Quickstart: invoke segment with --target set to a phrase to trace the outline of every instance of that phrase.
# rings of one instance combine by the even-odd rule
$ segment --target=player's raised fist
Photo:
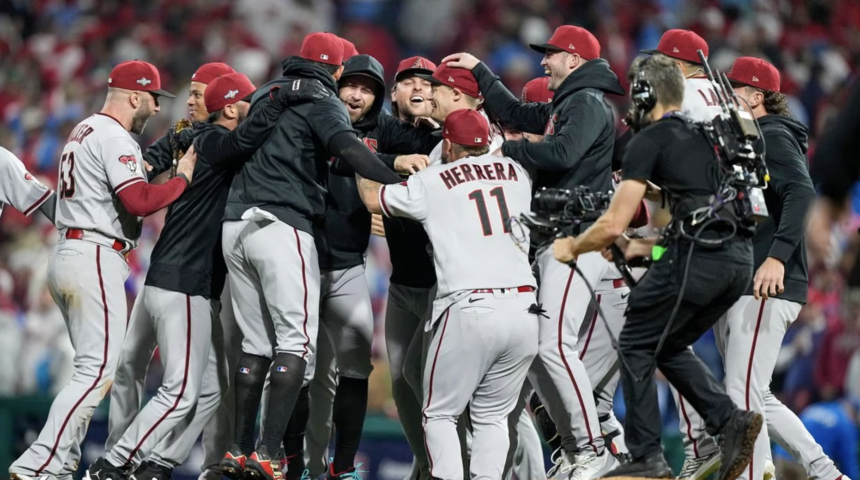
[[[188,182],[191,182],[197,159],[197,156],[193,144],[186,152],[184,156],[179,161],[177,167],[177,175],[182,174],[186,177]]]
[[[471,70],[480,63],[480,60],[471,54],[463,52],[464,53],[457,53],[449,55],[442,60],[442,63],[447,63],[451,67],[463,68],[469,70]]]
[[[411,155],[401,155],[396,158],[394,164],[395,171],[404,174],[413,174],[426,168],[430,163],[430,158],[426,155],[413,154]]]

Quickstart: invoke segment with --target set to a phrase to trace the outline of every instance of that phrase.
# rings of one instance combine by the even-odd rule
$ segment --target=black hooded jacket
[[[354,173],[344,162],[334,160],[328,176],[328,185],[326,198],[327,208],[323,223],[316,229],[315,237],[321,270],[340,270],[363,264],[370,234],[370,215],[358,194]],[[338,86],[342,86],[351,76],[362,75],[374,80],[374,103],[362,119],[352,125],[357,134],[372,151],[381,154],[380,159],[393,169],[393,160],[400,154],[429,152],[439,140],[428,131],[414,128],[410,125],[382,112],[386,91],[383,66],[370,55],[357,55],[347,60]]]
[[[609,105],[604,98],[605,93],[624,95],[617,77],[610,69],[607,61],[599,58],[587,62],[568,76],[555,92],[552,103],[523,103],[507,89],[485,64],[481,63],[472,70],[479,84],[487,110],[495,115],[504,123],[525,132],[545,135],[544,142],[506,141],[503,145],[503,153],[527,168],[538,171],[533,187],[568,188],[578,185],[590,186],[593,191],[608,191],[611,187],[611,162],[615,137],[615,120]]]
[[[763,191],[770,217],[756,226],[754,240],[754,269],[758,269],[769,256],[782,261],[785,265],[784,285],[786,290],[776,298],[804,304],[807,300],[808,276],[804,236],[806,215],[815,195],[807,164],[808,139],[806,126],[787,116],[775,115],[766,115],[758,119],[764,137],[766,152],[765,158],[771,178],[768,188]]]
[[[224,216],[225,221],[239,220],[245,211],[253,207],[259,207],[274,215],[281,221],[299,230],[313,235],[313,222],[324,215],[326,207],[326,182],[328,174],[328,161],[334,153],[353,162],[365,177],[385,183],[398,182],[399,178],[374,157],[356,138],[345,108],[337,96],[337,86],[332,76],[321,66],[300,57],[289,57],[283,62],[284,76],[268,83],[258,89],[252,97],[251,113],[270,102],[270,90],[275,87],[289,88],[294,80],[315,79],[331,90],[333,95],[322,100],[289,107],[280,116],[270,136],[234,176]]]

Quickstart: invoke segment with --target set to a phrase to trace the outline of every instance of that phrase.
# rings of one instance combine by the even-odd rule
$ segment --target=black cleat
[[[749,464],[754,451],[755,443],[763,424],[763,418],[761,414],[748,411],[737,410],[723,427],[720,433],[719,445],[722,452],[722,464],[719,471],[719,480],[735,480]]]
[[[675,477],[665,459],[661,450],[643,458],[632,460],[617,467],[604,475],[603,477],[632,477],[655,478],[661,478],[670,479]]]
[[[113,466],[103,457],[98,457],[89,467],[86,471],[84,478],[84,480],[128,480],[128,475],[122,468]]]
[[[142,463],[129,478],[131,480],[170,480],[172,476],[173,468],[163,466],[147,460]]]

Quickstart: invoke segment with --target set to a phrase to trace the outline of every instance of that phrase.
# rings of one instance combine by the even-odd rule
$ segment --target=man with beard
[[[480,85],[486,108],[504,123],[524,132],[545,134],[543,142],[505,141],[500,152],[536,172],[534,188],[571,188],[583,185],[598,193],[611,190],[611,160],[615,137],[614,117],[604,95],[624,93],[608,62],[600,58],[600,46],[596,38],[584,28],[566,25],[558,28],[546,44],[530,46],[544,55],[542,63],[549,78],[548,89],[555,93],[551,103],[522,103],[502,85],[500,79],[475,57],[464,52],[443,58],[450,66],[470,70]],[[565,469],[570,478],[585,480],[598,477],[616,464],[614,457],[606,451],[589,378],[578,351],[578,335],[592,297],[585,282],[595,286],[610,268],[610,264],[596,251],[580,257],[577,264],[586,276],[585,281],[570,268],[554,260],[551,248],[535,252],[540,278],[539,300],[547,314],[541,316],[540,352],[528,376],[558,429],[570,468]]]
[[[298,478],[304,469],[302,463],[302,427],[309,417],[300,418],[312,404],[308,429],[308,448],[312,475],[318,475],[321,458],[328,443],[333,421],[336,434],[334,457],[327,474],[329,478],[349,477],[355,471],[353,463],[363,429],[366,408],[373,327],[373,314],[365,275],[364,258],[369,242],[371,223],[370,215],[358,194],[353,170],[339,160],[335,160],[327,180],[327,211],[320,229],[314,231],[321,272],[320,322],[323,327],[318,338],[318,353],[309,395],[307,386],[301,390],[284,442],[288,463],[286,478]],[[409,174],[424,168],[428,162],[427,156],[396,154],[430,150],[437,140],[430,131],[418,129],[392,116],[381,114],[385,89],[383,66],[370,55],[357,55],[346,61],[343,74],[338,82],[340,100],[345,105],[353,128],[371,150],[386,153],[396,171]],[[328,376],[333,375],[332,362],[325,357],[331,352],[336,360],[337,382],[332,382]],[[316,385],[335,385],[333,408],[327,390]]]
[[[247,99],[256,89],[243,74],[231,73],[216,78],[206,90],[205,99],[210,123],[199,124],[195,144],[201,160],[196,167],[198,180],[169,209],[164,228],[153,251],[144,287],[137,297],[131,316],[120,359],[120,365],[134,364],[140,358],[148,360],[157,344],[165,370],[164,379],[156,397],[137,414],[138,404],[123,405],[124,398],[112,396],[112,409],[124,414],[123,418],[111,415],[111,429],[107,457],[96,461],[89,473],[103,479],[122,476],[123,470],[140,466],[135,473],[138,478],[169,479],[173,468],[184,461],[227,389],[224,341],[218,318],[221,308],[219,301],[225,281],[226,271],[220,246],[221,217],[233,173],[268,136],[281,113],[289,105],[328,96],[322,84],[309,82],[301,89],[279,89],[273,93],[273,100],[260,109],[246,122],[249,104]],[[122,379],[125,384],[139,383],[144,375]],[[150,338],[155,342],[141,344],[141,340]]]
[[[125,257],[136,246],[141,230],[142,219],[173,202],[189,185],[197,158],[192,149],[180,160],[176,177],[161,185],[147,185],[140,148],[128,133],[141,134],[150,118],[160,111],[158,97],[175,97],[162,89],[158,70],[151,64],[140,61],[128,61],[115,66],[108,79],[108,93],[102,110],[79,123],[73,130],[60,159],[56,219],[61,238],[51,254],[48,274],[49,288],[68,325],[71,341],[76,350],[74,375],[53,402],[46,424],[36,441],[9,467],[12,479],[46,476],[67,477],[77,471],[80,449],[90,418],[112,383],[127,323],[127,308],[124,284],[129,272]]]
[[[223,244],[235,314],[243,336],[243,353],[236,375],[236,421],[235,444],[221,462],[222,471],[229,476],[247,475],[251,478],[271,480],[281,478],[280,466],[270,456],[278,453],[305,379],[307,365],[315,353],[320,301],[320,275],[318,257],[313,235],[313,226],[326,212],[326,180],[329,160],[333,155],[350,165],[356,172],[369,175],[385,183],[400,183],[400,178],[385,165],[355,136],[345,106],[334,97],[287,109],[279,119],[269,137],[234,176],[224,215]],[[304,38],[300,55],[284,60],[284,76],[264,85],[252,100],[252,110],[269,101],[266,91],[273,87],[293,88],[310,79],[317,79],[333,92],[343,71],[343,43],[334,34],[317,32]],[[254,427],[267,374],[271,383],[260,444],[255,446]]]

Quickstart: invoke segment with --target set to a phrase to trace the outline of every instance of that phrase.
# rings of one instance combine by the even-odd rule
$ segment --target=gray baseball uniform
[[[538,326],[533,312],[535,283],[524,246],[513,242],[507,232],[507,219],[529,209],[531,200],[531,183],[527,173],[511,159],[485,155],[480,157],[468,157],[446,165],[433,166],[414,175],[403,185],[387,185],[380,189],[380,202],[385,216],[402,216],[421,221],[432,243],[437,276],[437,293],[433,308],[433,320],[426,327],[433,332],[423,376],[425,441],[433,477],[450,479],[464,478],[461,451],[456,430],[457,417],[469,406],[473,432],[471,474],[472,478],[501,478],[508,447],[507,417],[514,408],[529,366],[537,351]]]
[[[42,184],[32,175],[26,169],[22,162],[11,152],[0,146],[0,215],[4,205],[11,205],[28,217],[50,199],[52,191]]]
[[[80,453],[79,444],[86,434],[89,418],[112,384],[127,322],[127,305],[124,286],[129,270],[123,254],[135,246],[141,229],[141,219],[127,212],[115,195],[128,185],[145,181],[140,147],[117,121],[107,115],[95,114],[76,126],[63,150],[59,170],[56,223],[60,233],[60,242],[54,247],[49,262],[48,280],[51,294],[63,313],[75,351],[73,376],[53,402],[46,424],[36,441],[10,466],[10,472],[31,476],[49,475],[64,476],[76,471]]]

